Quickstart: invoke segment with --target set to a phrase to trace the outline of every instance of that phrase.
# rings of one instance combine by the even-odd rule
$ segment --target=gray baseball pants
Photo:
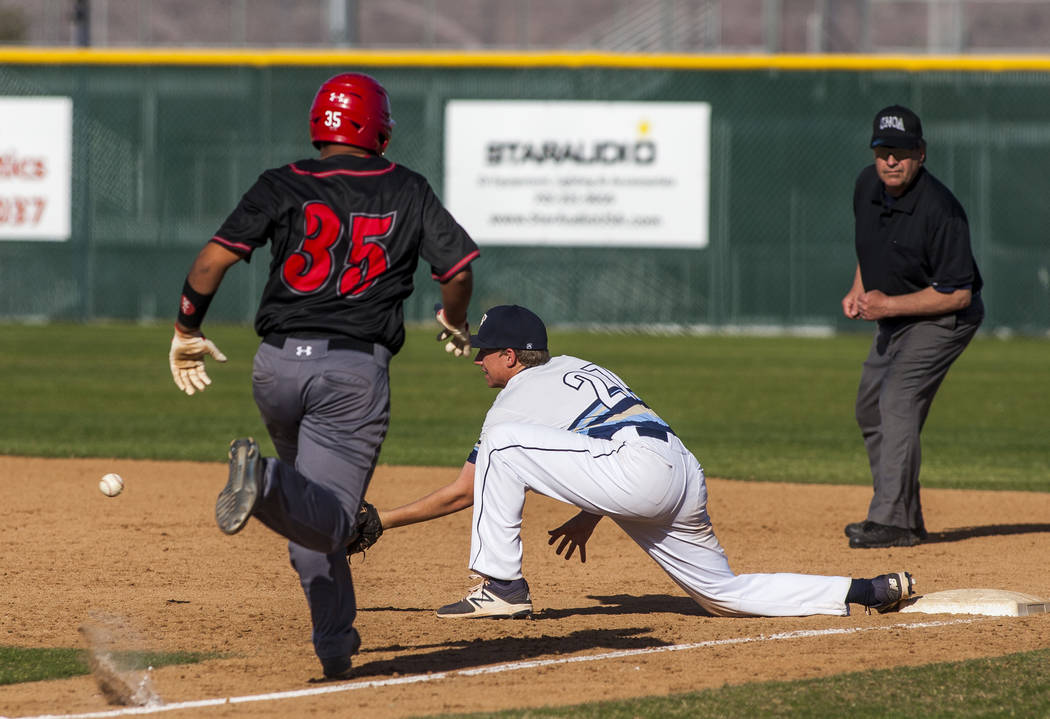
[[[288,338],[281,348],[263,342],[255,355],[252,380],[254,398],[281,460],[267,458],[263,494],[254,516],[274,531],[288,539],[291,564],[298,574],[312,615],[314,651],[323,659],[347,656],[356,651],[360,641],[353,624],[356,617],[356,600],[345,548],[356,530],[355,516],[368,487],[389,424],[389,351],[376,344],[371,354],[362,351],[330,348],[328,340]]]
[[[874,493],[866,519],[881,524],[924,532],[925,528],[921,505],[919,476],[921,461],[920,434],[934,397],[950,367],[973,338],[981,321],[961,322],[953,315],[907,323],[896,327],[888,323],[878,327],[862,371],[856,402],[856,417],[867,450],[873,482]]]

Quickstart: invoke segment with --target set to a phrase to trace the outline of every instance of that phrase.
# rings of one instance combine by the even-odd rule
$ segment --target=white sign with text
[[[710,107],[708,103],[564,101],[491,101],[455,100],[447,103],[445,117],[445,204],[466,231],[482,245],[539,244],[595,246],[705,247],[708,242]]]
[[[72,99],[65,97],[0,97],[0,240],[39,240],[64,241],[70,238],[71,219],[72,123]]]

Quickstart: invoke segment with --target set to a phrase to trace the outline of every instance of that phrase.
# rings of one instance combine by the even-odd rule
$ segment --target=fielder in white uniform
[[[474,363],[480,365],[490,387],[502,388],[484,421],[480,439],[455,482],[405,506],[379,513],[385,529],[422,521],[472,506],[473,518],[469,567],[484,578],[463,600],[438,609],[438,616],[446,618],[527,616],[532,611],[531,596],[522,572],[521,522],[526,492],[530,490],[580,508],[580,513],[549,533],[559,555],[567,547],[566,560],[578,549],[584,562],[586,542],[600,519],[608,515],[693,598],[710,614],[724,616],[763,616],[848,615],[850,602],[889,611],[913,593],[914,582],[906,571],[865,579],[785,573],[735,575],[714,533],[706,510],[707,492],[703,468],[666,423],[615,374],[591,362],[571,356],[549,357],[545,324],[524,307],[504,305],[487,311],[470,343],[480,349]]]

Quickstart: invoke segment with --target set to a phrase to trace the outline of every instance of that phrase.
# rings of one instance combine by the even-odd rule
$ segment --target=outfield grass
[[[870,338],[858,334],[821,339],[711,336],[656,336],[551,332],[552,350],[596,360],[621,375],[683,438],[712,477],[867,485],[870,480],[860,435],[853,418],[853,397]],[[0,417],[0,453],[45,456],[96,456],[223,461],[229,439],[252,434],[273,452],[251,397],[250,368],[257,340],[249,327],[211,326],[208,333],[231,359],[227,364],[208,362],[214,386],[190,398],[173,387],[166,358],[170,335],[169,326],[102,325],[0,326],[0,362],[4,368],[4,410]],[[930,487],[1050,490],[1050,411],[1050,342],[1023,338],[1004,340],[979,336],[951,371],[936,400],[924,433],[923,485]],[[458,466],[465,459],[495,392],[487,388],[473,364],[444,354],[429,328],[411,330],[405,347],[392,364],[393,422],[379,461],[388,464]]]

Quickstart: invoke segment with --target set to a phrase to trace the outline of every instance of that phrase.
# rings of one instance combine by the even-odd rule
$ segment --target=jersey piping
[[[251,255],[254,248],[246,244],[242,243],[232,242],[216,235],[211,238],[211,241],[227,248],[239,255]]]
[[[362,177],[383,175],[391,172],[398,166],[392,162],[388,167],[377,170],[365,170],[359,171],[343,169],[332,170],[320,172],[314,172],[302,169],[291,163],[288,167],[295,173],[301,175],[322,178],[337,176],[357,176]]]
[[[434,273],[431,273],[432,278],[440,282],[444,282],[454,276],[466,266],[479,257],[481,251],[475,250],[469,254],[457,263],[449,270],[440,276]]]

